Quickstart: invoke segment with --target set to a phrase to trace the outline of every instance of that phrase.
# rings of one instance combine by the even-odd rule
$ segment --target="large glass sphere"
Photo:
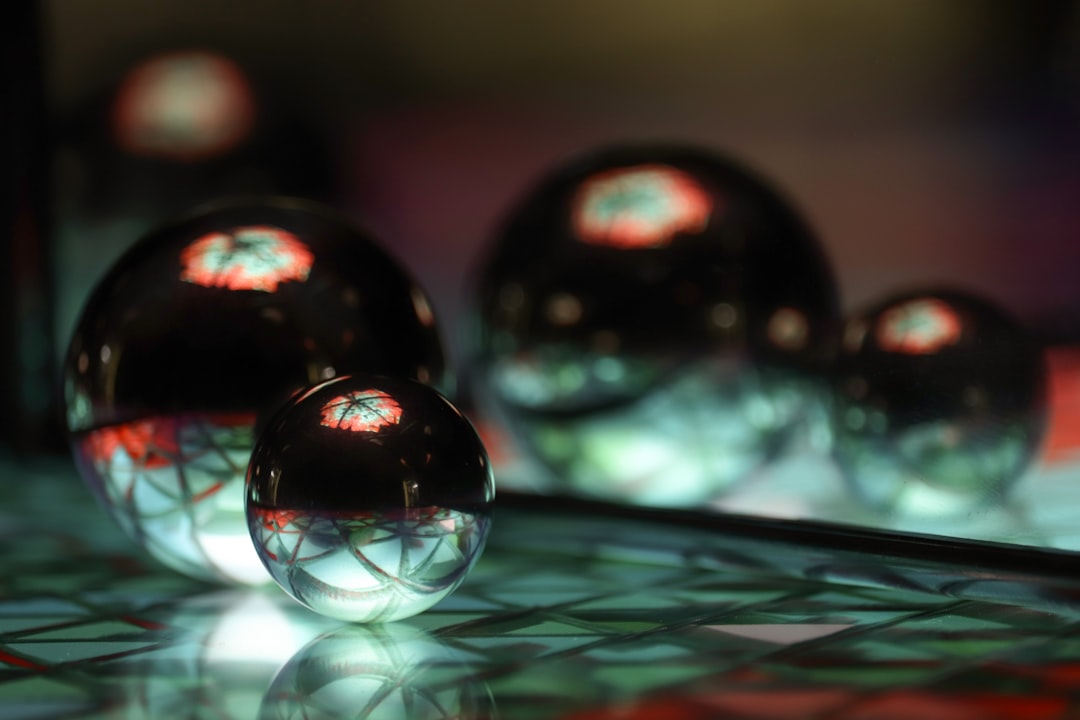
[[[816,239],[789,204],[761,180],[729,159],[690,147],[628,146],[606,149],[566,165],[541,180],[512,211],[481,268],[476,289],[476,324],[470,338],[479,411],[506,422],[524,449],[541,460],[560,490],[643,504],[694,506],[723,494],[783,449],[818,404],[811,401],[829,341],[839,325],[838,296],[828,263]]]
[[[857,496],[876,510],[898,516],[940,518],[1002,503],[1011,484],[1026,470],[1042,437],[1047,421],[1047,378],[1042,347],[1015,321],[991,302],[954,290],[905,293],[879,303],[847,321],[836,365],[835,456]]]
[[[79,471],[109,512],[129,534],[160,561],[192,577],[254,583],[268,579],[248,539],[243,507],[243,479],[254,442],[256,422],[297,390],[347,372],[372,371],[438,384],[444,381],[444,358],[432,311],[424,292],[373,239],[328,209],[291,199],[238,201],[202,209],[141,239],[111,268],[92,293],[73,334],[64,367],[64,387],[68,427]]]
[[[390,622],[422,612],[456,590],[481,554],[490,526],[489,510],[494,494],[493,476],[485,449],[472,426],[452,404],[430,387],[410,380],[357,374],[328,381],[295,397],[274,416],[255,444],[247,479],[247,516],[252,539],[263,563],[280,586],[299,602],[324,615],[356,622]]]

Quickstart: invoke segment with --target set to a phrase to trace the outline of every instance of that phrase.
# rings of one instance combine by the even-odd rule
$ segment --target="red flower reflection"
[[[384,428],[398,423],[402,412],[400,405],[389,395],[379,390],[369,389],[338,396],[327,402],[321,410],[322,418],[321,424],[326,427],[354,432],[379,432]]]
[[[714,200],[690,174],[666,165],[648,164],[604,172],[590,177],[581,185],[573,204],[572,216],[575,232],[582,241],[624,249],[661,247],[669,244],[677,233],[701,233],[705,228],[714,210]]]
[[[95,464],[107,465],[115,460],[119,454],[133,467],[143,471],[179,466],[190,460],[193,452],[189,442],[186,449],[180,437],[185,431],[200,424],[217,429],[243,428],[254,425],[255,417],[252,413],[232,413],[218,413],[201,416],[155,416],[111,426],[102,427],[86,434],[81,441],[83,453]]]
[[[234,62],[220,56],[204,52],[179,52],[157,56],[137,66],[125,78],[117,94],[113,119],[116,138],[121,147],[134,154],[184,161],[195,161],[223,153],[240,143],[249,134],[254,121],[255,105],[251,88],[244,74]]]
[[[182,268],[180,280],[207,287],[218,287],[233,290],[251,290],[275,293],[280,283],[288,281],[304,282],[308,278],[314,257],[310,249],[294,235],[282,229],[270,226],[245,226],[222,232],[209,233],[195,240],[180,253]]]
[[[168,418],[150,418],[115,426],[102,428],[86,436],[83,441],[86,454],[96,462],[108,462],[121,449],[139,467],[149,469],[166,467],[176,463],[180,455],[178,435],[179,427],[178,421]]]

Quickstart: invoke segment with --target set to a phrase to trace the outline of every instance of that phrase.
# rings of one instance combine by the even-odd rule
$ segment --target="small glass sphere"
[[[326,208],[292,199],[236,201],[204,208],[139,240],[110,270],[89,297],[72,337],[64,368],[64,394],[72,448],[81,474],[106,508],[128,534],[166,565],[196,578],[255,583],[267,578],[248,538],[243,505],[243,480],[254,441],[256,421],[298,390],[347,372],[368,371],[414,378],[436,384],[445,382],[443,350],[425,292],[369,236]]]
[[[840,326],[838,294],[828,263],[814,236],[786,201],[763,182],[729,159],[692,147],[626,146],[605,149],[561,168],[541,180],[511,213],[478,275],[475,324],[470,340],[479,412],[506,422],[519,444],[549,468],[559,490],[650,505],[696,505],[717,497],[777,454],[810,415],[820,416],[821,373],[829,340]]]
[[[494,495],[493,476],[485,449],[469,421],[437,391],[414,381],[358,374],[329,381],[298,395],[278,412],[257,440],[248,471],[246,500],[249,529],[260,558],[278,584],[295,599],[319,613],[347,621],[368,622],[392,621],[420,613],[450,594],[461,583],[482,552],[490,526],[490,504]]]
[[[1043,349],[1025,330],[994,304],[959,291],[931,291],[905,294],[884,301],[847,321],[835,367],[834,455],[857,497],[874,509],[900,517],[940,517],[970,512],[977,508],[1002,503],[1009,487],[1027,468],[1041,440],[1047,421],[1047,379]]]

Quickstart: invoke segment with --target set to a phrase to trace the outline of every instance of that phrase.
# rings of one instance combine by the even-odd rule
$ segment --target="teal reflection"
[[[152,651],[108,664],[109,672],[102,682],[112,688],[110,705],[118,708],[117,717],[171,718],[176,717],[206,717],[248,720],[256,715],[265,691],[280,668],[303,646],[335,624],[300,607],[280,593],[253,590],[215,592],[185,599],[177,611],[162,617],[158,624],[166,642]]]
[[[300,651],[281,669],[264,698],[259,716],[264,720],[306,718],[365,718],[396,719],[495,718],[494,702],[486,685],[476,677],[457,652],[431,635],[411,626],[399,623],[351,625],[319,637]]]
[[[519,355],[493,363],[491,379],[530,452],[543,459],[560,486],[576,495],[656,507],[697,507],[731,496],[752,483],[771,462],[792,449],[823,444],[822,435],[828,433],[827,401],[822,387],[805,377],[754,364],[751,358],[731,353],[688,363],[626,354],[601,356],[559,351],[550,347],[527,356]]]

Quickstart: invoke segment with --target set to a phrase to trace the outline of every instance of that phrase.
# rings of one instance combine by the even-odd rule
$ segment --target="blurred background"
[[[972,3],[767,0],[763,2],[592,0],[535,4],[474,0],[464,3],[315,3],[298,0],[211,2],[112,0],[53,0],[14,4],[5,38],[4,114],[8,180],[4,264],[3,436],[13,448],[57,448],[56,367],[83,300],[111,262],[147,229],[199,203],[236,192],[280,192],[327,200],[370,227],[431,293],[452,353],[457,357],[472,268],[510,205],[547,169],[590,147],[618,141],[660,139],[698,143],[736,156],[777,184],[817,230],[837,273],[845,309],[853,309],[886,292],[943,282],[977,292],[1007,307],[1046,341],[1069,344],[1080,338],[1080,31],[1080,7],[1065,1]]]

